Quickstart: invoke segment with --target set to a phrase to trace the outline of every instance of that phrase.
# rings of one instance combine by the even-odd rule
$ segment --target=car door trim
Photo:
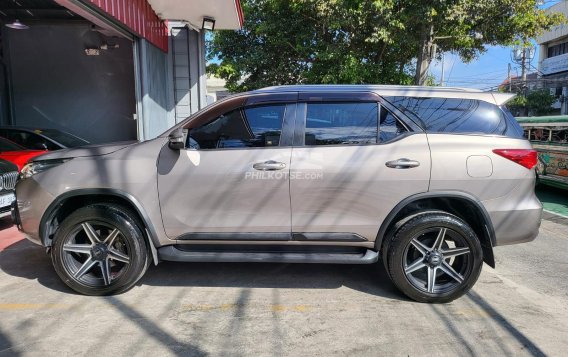
[[[331,242],[365,242],[369,240],[355,233],[343,232],[302,232],[304,233],[297,232],[293,232],[292,235],[293,240],[300,241],[308,241]]]
[[[198,232],[196,233],[189,233],[183,234],[175,239],[182,241],[195,240],[204,241],[202,240],[213,241],[287,241],[291,240],[292,236],[290,232]]]

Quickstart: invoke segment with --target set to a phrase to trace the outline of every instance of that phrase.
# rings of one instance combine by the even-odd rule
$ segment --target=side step
[[[221,251],[217,252],[197,251],[190,251],[180,250],[173,246],[166,246],[158,249],[158,254],[160,259],[165,261],[188,262],[248,262],[271,263],[311,263],[334,264],[371,264],[377,262],[378,258],[378,252],[367,250],[363,253],[310,253],[288,252],[233,252]]]

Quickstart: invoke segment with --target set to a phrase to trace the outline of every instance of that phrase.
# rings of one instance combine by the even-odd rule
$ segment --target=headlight
[[[22,169],[20,173],[20,179],[25,179],[30,177],[36,174],[57,166],[62,164],[71,159],[54,159],[52,160],[47,160],[31,162],[25,165]]]

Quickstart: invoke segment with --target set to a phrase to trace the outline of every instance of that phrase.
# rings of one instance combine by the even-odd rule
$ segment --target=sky
[[[508,65],[510,62],[512,67],[511,74],[513,76],[520,75],[521,67],[512,61],[511,56],[511,47],[490,46],[486,52],[480,55],[478,59],[474,60],[469,63],[465,63],[460,60],[459,56],[446,52],[444,55],[443,68],[444,66],[444,86],[462,87],[484,89],[493,89],[507,79],[508,71]],[[442,61],[434,61],[429,69],[436,79],[437,84],[440,82],[442,69]],[[531,71],[537,66],[538,60],[538,54],[531,62]]]
[[[450,53],[445,53],[443,62],[444,72],[444,86],[462,87],[484,89],[494,89],[508,77],[508,62],[512,65],[511,76],[520,76],[521,72],[521,67],[512,61],[511,56],[512,47],[489,46],[486,53],[481,54],[478,59],[474,60],[469,63],[463,63],[458,56]],[[431,73],[435,76],[437,83],[441,83],[442,61],[434,61],[430,68]],[[527,73],[534,72],[538,66],[538,48],[535,42],[535,57],[530,63]],[[563,0],[541,0],[539,6],[541,8],[547,8],[562,1]]]

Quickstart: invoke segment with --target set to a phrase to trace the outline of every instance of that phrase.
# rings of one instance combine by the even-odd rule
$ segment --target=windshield
[[[42,130],[36,131],[36,133],[43,135],[69,148],[87,145],[89,142],[85,140],[79,138],[71,134],[67,133],[54,129],[46,129]]]

